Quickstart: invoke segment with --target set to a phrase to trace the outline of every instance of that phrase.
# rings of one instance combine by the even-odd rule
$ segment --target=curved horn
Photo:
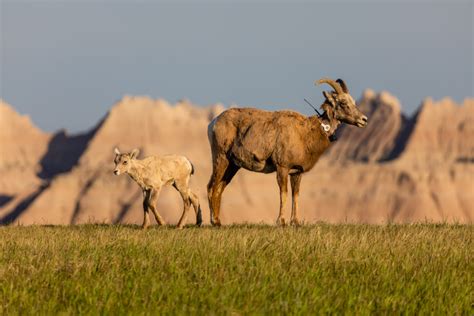
[[[342,89],[345,93],[349,93],[349,91],[347,87],[347,86],[343,80],[339,78],[339,79],[336,80],[336,81],[342,88]]]
[[[318,81],[315,81],[315,84],[318,85],[325,83],[329,84],[338,94],[342,94],[344,93],[340,85],[335,81],[331,79],[327,78],[322,78]]]

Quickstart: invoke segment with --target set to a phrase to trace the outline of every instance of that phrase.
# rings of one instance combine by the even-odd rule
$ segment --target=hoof
[[[300,222],[296,219],[292,219],[290,223],[292,226],[300,226]]]
[[[284,218],[283,217],[279,217],[277,220],[277,225],[282,226],[286,226],[286,222]]]
[[[218,221],[212,221],[212,226],[217,227],[221,227],[221,223],[220,220],[216,220]]]

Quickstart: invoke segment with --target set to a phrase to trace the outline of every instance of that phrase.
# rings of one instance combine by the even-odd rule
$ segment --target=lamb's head
[[[365,127],[367,124],[367,117],[359,110],[345,83],[342,79],[333,80],[328,78],[323,78],[314,83],[319,84],[327,83],[335,90],[330,92],[323,91],[323,94],[326,100],[322,107],[327,112],[337,120],[342,122],[360,127]]]
[[[114,148],[116,149],[114,151],[116,155],[114,161],[115,165],[114,174],[117,175],[128,173],[134,160],[136,159],[139,153],[139,149],[134,149],[132,152],[128,153],[121,153],[118,148]]]

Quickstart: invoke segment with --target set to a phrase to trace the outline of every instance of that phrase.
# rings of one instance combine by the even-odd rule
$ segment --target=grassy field
[[[152,228],[144,232],[135,227],[92,225],[69,227],[0,227],[0,314],[100,314],[256,314],[379,313],[405,312],[409,314],[427,313],[444,314],[473,314],[474,290],[473,225],[396,225],[380,226],[358,225],[328,225],[322,224],[297,228],[281,228],[265,226],[242,226],[215,228],[190,228],[180,231],[170,228]]]

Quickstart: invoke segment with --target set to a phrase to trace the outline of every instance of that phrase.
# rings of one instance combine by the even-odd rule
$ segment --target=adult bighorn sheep
[[[367,126],[367,117],[360,112],[344,81],[340,79],[336,81],[326,78],[322,78],[314,84],[321,84],[326,83],[335,90],[330,92],[324,91],[325,102],[320,106],[325,111],[321,117],[315,116],[306,117],[296,112],[290,111],[277,111],[273,112],[250,108],[232,108],[222,113],[211,122],[208,127],[208,137],[210,142],[212,154],[213,170],[208,186],[208,196],[211,215],[211,223],[216,226],[221,226],[219,217],[222,193],[240,168],[262,173],[271,173],[276,171],[280,194],[280,208],[277,223],[285,226],[284,210],[287,197],[287,183],[289,174],[292,191],[292,203],[291,224],[298,225],[298,199],[300,183],[302,174],[312,169],[319,158],[330,145],[330,138],[335,132],[341,122],[362,127]]]
[[[181,228],[185,225],[190,205],[192,204],[196,214],[196,225],[200,226],[202,223],[202,213],[197,195],[192,192],[189,187],[189,181],[191,176],[194,172],[194,168],[192,164],[186,157],[175,155],[168,155],[160,157],[156,156],[148,157],[142,160],[136,159],[139,153],[138,148],[129,153],[121,153],[118,148],[114,148],[116,156],[114,160],[115,164],[114,174],[118,175],[126,173],[142,188],[144,199],[143,201],[144,221],[142,226],[145,230],[149,225],[150,221],[149,216],[149,209],[153,212],[156,220],[159,225],[165,225],[164,221],[156,209],[156,205],[161,189],[164,185],[172,185],[180,194],[183,200],[184,206],[183,213],[176,227]]]

